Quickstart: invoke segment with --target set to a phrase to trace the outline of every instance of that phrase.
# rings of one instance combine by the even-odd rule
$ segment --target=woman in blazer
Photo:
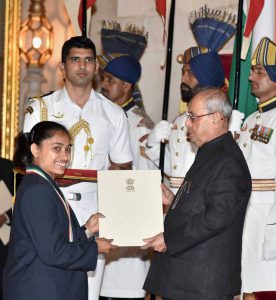
[[[19,156],[26,167],[26,175],[23,179],[18,190],[14,210],[9,252],[4,274],[3,287],[5,300],[63,300],[71,300],[75,299],[82,300],[87,300],[88,296],[87,281],[87,270],[95,270],[98,253],[106,253],[112,248],[111,241],[103,238],[94,239],[93,234],[98,231],[98,220],[100,214],[92,215],[83,228],[79,226],[78,222],[68,203],[54,180],[55,176],[63,174],[70,161],[71,146],[69,133],[63,126],[54,122],[45,121],[36,124],[28,135],[24,135],[25,139],[26,150],[22,152],[22,146],[15,156]]]

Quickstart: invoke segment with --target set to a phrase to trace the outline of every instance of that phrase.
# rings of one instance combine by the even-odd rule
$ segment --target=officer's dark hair
[[[63,44],[62,51],[61,59],[62,63],[66,63],[66,59],[69,54],[71,48],[78,48],[91,49],[93,53],[95,58],[96,58],[96,49],[95,45],[92,40],[86,37],[80,36],[77,36],[73,37],[68,40]]]
[[[33,161],[33,156],[29,147],[34,143],[39,146],[44,140],[51,138],[55,135],[57,131],[67,134],[70,139],[69,131],[62,125],[58,123],[50,121],[43,121],[38,123],[33,127],[29,133],[21,133],[16,137],[15,144],[15,153],[13,159],[15,166],[25,168],[30,165]]]

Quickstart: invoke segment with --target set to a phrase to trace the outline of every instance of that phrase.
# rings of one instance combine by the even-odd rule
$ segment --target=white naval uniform
[[[121,108],[93,90],[91,90],[91,94],[89,99],[82,109],[70,99],[64,86],[64,88],[44,97],[43,98],[48,110],[47,119],[62,124],[69,130],[71,127],[82,119],[88,122],[91,135],[94,140],[90,150],[86,152],[83,150],[87,140],[87,133],[83,128],[77,135],[74,141],[71,168],[98,170],[108,169],[110,163],[109,158],[112,162],[119,163],[123,163],[132,161],[132,157],[129,140],[129,135],[126,116]],[[71,193],[81,193],[81,201],[69,201],[70,205],[75,213],[80,225],[85,224],[88,218],[94,213],[98,211],[97,198],[97,183],[83,182],[61,189],[67,199]],[[96,270],[88,273],[89,295],[89,300],[95,300],[99,298],[100,287],[105,263],[103,255],[99,255]],[[42,103],[38,100],[31,99],[25,116],[24,125],[24,132],[29,132],[33,126],[41,120],[41,107]]]
[[[187,140],[187,128],[185,124],[186,119],[184,114],[177,117],[173,123],[172,128],[169,139],[168,151],[165,152],[165,173],[171,178],[175,177],[179,177],[184,178],[184,177],[194,161],[195,156],[197,151],[197,147],[193,144]],[[147,155],[154,161],[158,164],[160,151],[160,144],[146,150]],[[175,193],[177,192],[178,188],[170,188]]]
[[[145,297],[145,292],[142,288],[149,268],[150,262],[147,256],[147,252],[143,252],[139,249],[135,250],[132,248],[123,247],[107,255],[106,267],[105,268],[100,295],[105,297],[120,298],[141,298]],[[139,108],[135,106],[126,111],[129,125],[131,149],[133,156],[133,169],[147,170],[152,169],[158,169],[151,161],[140,155],[140,146],[145,148],[146,140],[142,138],[149,133],[151,130],[142,125],[143,117],[134,112]]]
[[[276,290],[276,260],[266,261],[262,260],[262,249],[264,241],[265,226],[267,222],[267,218],[275,199],[275,191],[252,191],[246,214],[243,235],[242,258],[242,292],[265,291],[272,291]],[[252,179],[269,179],[275,178],[276,172],[276,108],[262,113],[257,111],[247,118],[243,126],[238,142],[247,162],[251,175]],[[274,129],[270,140],[267,144],[250,138],[252,131],[256,124],[269,128]]]

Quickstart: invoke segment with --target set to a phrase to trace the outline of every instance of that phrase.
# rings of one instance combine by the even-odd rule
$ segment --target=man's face
[[[275,96],[276,96],[276,82],[271,81],[265,69],[262,65],[255,65],[257,66],[252,66],[251,73],[249,77],[249,79],[251,82],[252,92],[255,96],[259,98],[260,102],[261,103]]]
[[[74,87],[80,87],[84,88],[92,86],[92,80],[94,75],[97,68],[96,60],[93,53],[92,49],[78,48],[71,48],[67,57],[65,63],[61,63],[60,68],[63,75],[65,79],[65,83],[73,86]]]
[[[193,96],[193,90],[198,86],[198,82],[191,70],[190,65],[191,64],[184,64],[182,69],[181,86],[180,84],[181,96],[182,100],[188,102]]]
[[[185,124],[188,129],[188,135],[190,142],[194,143],[197,147],[201,147],[203,145],[207,142],[213,139],[213,132],[212,128],[214,123],[214,114],[210,114],[205,106],[204,100],[202,95],[198,94],[193,98],[189,104],[188,112],[194,117],[201,116],[193,119],[187,119]]]
[[[102,86],[101,91],[103,95],[112,101],[117,103],[120,104],[124,104],[119,102],[126,98],[124,96],[128,90],[128,88],[129,84],[115,77],[111,74],[107,72],[103,72],[103,78],[101,86]]]

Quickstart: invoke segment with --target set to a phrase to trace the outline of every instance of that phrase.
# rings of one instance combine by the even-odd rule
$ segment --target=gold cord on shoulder
[[[46,104],[42,96],[37,96],[31,99],[38,100],[40,101],[40,121],[47,121],[48,119],[48,109]]]
[[[94,140],[91,134],[90,127],[88,122],[82,119],[81,120],[73,125],[69,130],[69,131],[73,144],[75,144],[75,140],[76,136],[80,133],[81,130],[84,130],[87,136],[86,142],[84,146],[85,155],[85,159],[87,162],[87,155],[90,150],[90,152],[92,157],[92,146],[94,142]],[[74,154],[73,152],[73,156],[71,161],[73,161]]]

